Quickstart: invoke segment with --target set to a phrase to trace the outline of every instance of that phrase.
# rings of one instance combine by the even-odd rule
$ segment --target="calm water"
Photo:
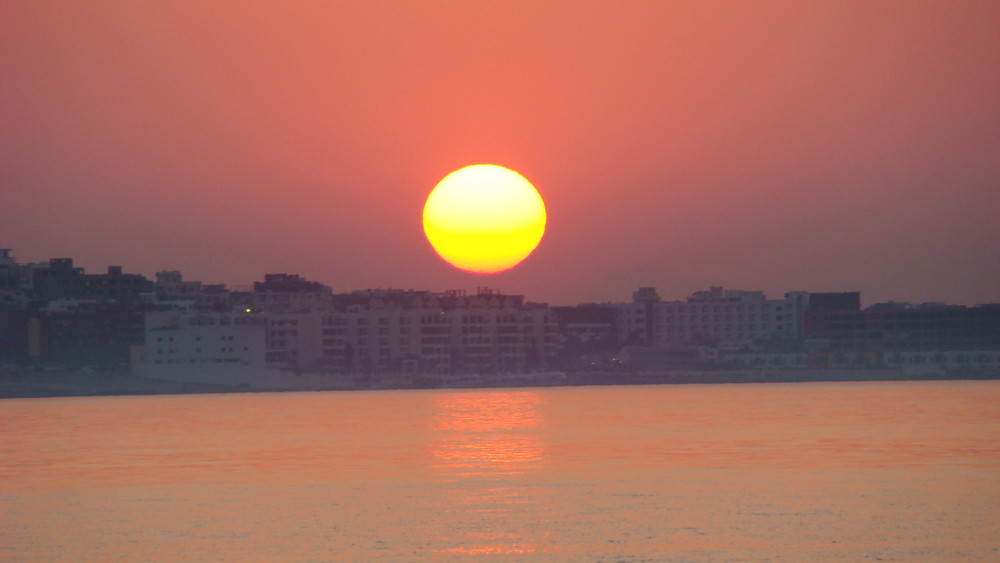
[[[942,382],[761,385],[657,386],[460,391],[350,392],[2,400],[0,413],[0,559],[60,561],[430,561],[470,559],[496,561],[1000,561],[1000,382]]]

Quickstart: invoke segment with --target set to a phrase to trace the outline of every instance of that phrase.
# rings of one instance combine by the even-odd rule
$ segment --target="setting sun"
[[[453,172],[440,181],[428,197],[423,210],[423,225],[426,236],[434,249],[444,260],[457,268],[478,274],[492,274],[512,268],[526,258],[538,245],[544,233],[546,221],[545,204],[532,184],[515,171],[497,165],[481,164],[466,167]]]

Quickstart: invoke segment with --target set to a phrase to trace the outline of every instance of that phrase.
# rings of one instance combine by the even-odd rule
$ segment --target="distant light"
[[[252,312],[251,308],[246,308],[245,312],[250,313]]]

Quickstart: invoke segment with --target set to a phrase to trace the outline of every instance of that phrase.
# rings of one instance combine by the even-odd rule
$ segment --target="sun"
[[[546,210],[541,196],[531,183],[518,173],[505,167],[489,164],[477,164],[456,170],[442,179],[430,193],[423,209],[423,228],[428,240],[436,252],[447,262],[459,269],[480,274],[493,274],[513,268],[527,257],[538,245],[544,233],[546,222]]]

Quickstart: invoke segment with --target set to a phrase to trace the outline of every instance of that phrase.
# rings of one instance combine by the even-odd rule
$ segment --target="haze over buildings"
[[[7,2],[0,9],[0,246],[15,248],[25,263],[68,255],[92,272],[120,263],[152,280],[157,271],[176,270],[209,283],[242,284],[274,272],[295,272],[341,291],[369,287],[471,288],[487,285],[556,305],[615,300],[644,285],[676,299],[721,283],[777,296],[794,287],[818,291],[861,291],[869,300],[940,301],[968,305],[1000,300],[997,211],[1000,207],[1000,4],[994,1],[832,2],[565,2],[319,2],[228,4],[198,2],[120,3]],[[420,209],[432,186],[450,171],[479,161],[501,164],[523,173],[541,191],[549,213],[548,231],[534,254],[516,269],[485,280],[450,268],[435,256],[420,230]]]
[[[859,292],[789,292],[771,299],[764,292],[711,287],[679,300],[663,300],[655,287],[639,287],[629,299],[558,307],[481,286],[473,292],[461,290],[368,289],[340,292],[296,274],[271,274],[243,289],[188,280],[178,271],[158,271],[155,282],[112,265],[104,274],[89,274],[69,257],[20,265],[6,248],[0,252],[0,372],[99,370],[164,380],[263,389],[399,388],[620,382],[621,377],[649,377],[660,383],[679,371],[697,370],[690,380],[703,381],[705,370],[725,370],[735,382],[761,374],[734,370],[770,370],[770,377],[831,377],[829,369],[848,370],[833,376],[853,378],[934,377],[996,377],[1000,370],[1000,304],[966,306],[891,302],[862,307]],[[564,370],[576,374],[598,372],[594,380],[567,380]]]

